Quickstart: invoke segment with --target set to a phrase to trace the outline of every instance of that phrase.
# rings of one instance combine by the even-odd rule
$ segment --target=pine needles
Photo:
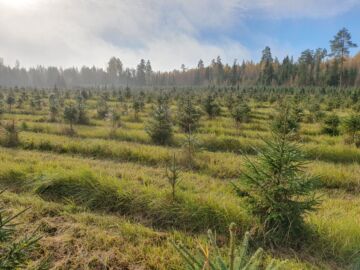
[[[21,240],[14,241],[15,235],[17,232],[17,226],[20,224],[13,221],[29,209],[29,207],[17,214],[11,215],[6,212],[4,208],[0,208],[0,248],[1,252],[0,257],[0,269],[5,270],[23,269],[27,266],[27,262],[29,259],[30,253],[35,249],[37,244],[41,237],[34,233],[29,236],[26,236],[20,239]]]
[[[236,247],[236,226],[233,222],[229,227],[230,241],[228,251],[228,256],[227,260],[224,259],[219,248],[216,243],[216,238],[210,229],[208,232],[208,245],[204,246],[199,243],[199,253],[195,255],[182,244],[178,244],[173,241],[171,242],[181,256],[188,270],[261,270],[259,269],[272,270],[281,269],[281,266],[286,262],[277,262],[273,260],[267,265],[264,259],[264,251],[261,247],[251,254],[249,250],[249,244],[250,236],[249,232],[245,233],[242,243],[239,247]]]
[[[318,181],[316,177],[309,176],[303,172],[304,167],[307,163],[304,155],[300,150],[297,144],[289,139],[291,133],[287,135],[280,133],[275,133],[273,139],[264,141],[266,145],[261,151],[258,151],[258,156],[256,161],[247,160],[247,170],[242,172],[240,185],[233,185],[239,197],[245,197],[253,214],[259,217],[263,227],[264,240],[277,245],[291,242],[295,245],[299,244],[304,235],[305,227],[303,217],[307,212],[314,211],[319,201],[314,194]]]

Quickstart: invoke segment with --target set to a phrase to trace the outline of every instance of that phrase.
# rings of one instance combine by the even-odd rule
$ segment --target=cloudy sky
[[[7,65],[14,65],[17,58],[24,67],[42,65],[68,67],[85,65],[103,67],[111,56],[119,57],[126,66],[135,67],[141,58],[150,59],[155,70],[169,70],[178,69],[182,63],[189,67],[195,66],[200,58],[207,64],[219,54],[224,62],[232,63],[233,59],[258,61],[263,47],[270,46],[274,55],[282,57],[288,54],[296,56],[303,50],[309,48],[328,47],[329,41],[340,28],[345,26],[352,32],[354,42],[360,43],[360,0],[210,0],[0,0],[0,55]]]

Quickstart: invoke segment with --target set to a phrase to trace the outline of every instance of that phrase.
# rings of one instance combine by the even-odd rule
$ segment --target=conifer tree
[[[335,114],[331,114],[324,119],[323,127],[322,129],[323,133],[327,134],[331,136],[338,136],[340,132],[339,129],[340,120],[338,116]]]
[[[198,143],[199,145],[196,135],[192,131],[191,125],[190,124],[185,135],[185,138],[182,145],[184,162],[188,168],[193,169],[193,168],[195,164],[195,157],[196,153],[198,150]]]
[[[76,123],[79,124],[85,125],[89,124],[89,117],[87,116],[86,109],[85,99],[80,95],[77,98],[76,108],[78,112],[78,115]]]
[[[59,106],[58,101],[55,95],[56,94],[51,94],[49,98],[49,104],[50,120],[51,122],[55,122],[59,112]]]
[[[154,143],[162,145],[168,144],[171,142],[173,134],[172,125],[170,114],[170,111],[168,106],[167,101],[162,98],[159,98],[158,103],[156,107],[151,113],[149,122],[147,124],[145,129],[148,134],[151,138]]]
[[[132,106],[134,113],[134,117],[135,121],[138,121],[139,119],[139,114],[141,107],[140,101],[138,99],[134,99],[133,102]]]
[[[195,106],[191,96],[188,96],[182,99],[181,99],[178,105],[177,121],[182,131],[186,132],[184,133],[194,132],[198,129],[199,125],[199,121],[201,116],[200,112]]]
[[[1,141],[2,145],[6,147],[14,147],[18,146],[20,142],[19,137],[19,132],[17,126],[16,128],[15,120],[12,120],[12,121],[3,125],[2,126],[2,131],[3,135]]]
[[[236,128],[239,129],[241,123],[245,123],[249,121],[250,119],[250,114],[251,110],[250,108],[246,103],[242,102],[235,106],[231,112],[231,115],[234,120],[236,124]]]
[[[102,97],[98,100],[97,105],[97,115],[99,119],[104,119],[107,115],[109,112],[109,108],[105,98],[103,97]]]
[[[324,115],[325,114],[321,111],[320,104],[316,102],[314,102],[310,104],[308,109],[310,113],[309,117],[310,121],[311,122],[315,122],[320,120]]]
[[[111,129],[109,135],[110,139],[111,138],[115,137],[116,133],[116,132],[118,128],[121,124],[121,117],[119,112],[115,109],[115,108],[111,110],[111,112],[109,116],[111,123]]]
[[[9,109],[10,114],[12,111],[12,105],[16,104],[15,103],[15,94],[12,92],[10,92],[7,97],[6,100],[7,105],[8,103]]]
[[[360,115],[352,115],[350,116],[344,120],[344,124],[343,122],[345,132],[348,134],[349,138],[349,143],[353,143],[358,142],[360,141],[359,135],[360,129]]]
[[[210,119],[211,119],[215,117],[220,115],[221,109],[219,105],[216,101],[215,97],[213,95],[209,94],[204,101],[203,106],[205,111]]]
[[[20,224],[14,221],[28,210],[28,208],[16,214],[12,215],[8,214],[4,208],[0,208],[0,244],[1,248],[0,257],[0,269],[6,270],[23,269],[27,269],[30,257],[31,252],[36,249],[38,243],[42,236],[37,235],[35,232],[18,240],[15,239],[17,232],[18,234],[17,226]],[[33,269],[37,270],[44,269],[48,269],[48,258],[45,258]]]
[[[119,112],[115,109],[114,108],[111,112],[110,117],[111,117],[112,129],[117,129],[121,124],[121,117]]]
[[[32,101],[34,109],[38,110],[39,112],[42,108],[42,105],[40,93],[37,91],[33,94]]]
[[[172,159],[170,163],[166,166],[165,175],[171,187],[171,192],[172,200],[175,201],[176,199],[176,188],[178,184],[179,184],[181,180],[179,177],[180,169],[177,164],[175,154],[174,154]]]
[[[217,240],[211,230],[208,231],[208,243],[205,247],[200,245],[200,252],[195,253],[186,248],[183,244],[172,241],[173,246],[181,256],[188,270],[279,270],[286,261],[277,262],[273,259],[268,263],[265,262],[264,255],[264,251],[261,247],[252,254],[249,251],[250,233],[246,231],[242,244],[238,247],[236,247],[236,226],[233,222],[229,227],[230,238],[228,252],[228,258],[224,259],[217,244]]]
[[[273,60],[270,47],[267,46],[262,52],[262,56],[261,61],[262,70],[260,76],[260,80],[263,85],[270,85],[272,82],[274,74],[273,61]]]
[[[346,57],[348,57],[350,53],[350,49],[352,48],[356,48],[357,44],[353,43],[352,40],[350,32],[345,28],[342,28],[334,37],[334,39],[330,41],[331,49],[331,53],[330,55],[335,57],[336,60],[340,62],[340,80],[339,84],[341,89],[343,82],[343,72],[344,68],[343,68]]]
[[[315,191],[317,187],[318,179],[309,175],[304,172],[307,162],[298,145],[290,140],[292,134],[286,134],[279,132],[273,134],[272,140],[264,140],[265,146],[262,150],[258,150],[258,154],[255,162],[247,158],[247,165],[241,176],[241,182],[238,184],[233,184],[238,195],[245,198],[250,208],[251,213],[258,217],[262,223],[263,235],[265,242],[277,245],[288,243],[301,244],[302,239],[306,236],[306,227],[304,221],[304,214],[308,212],[314,211],[319,201],[315,196]]]
[[[17,108],[22,108],[23,107],[24,99],[23,100],[22,96],[19,96],[16,103],[17,103]]]
[[[78,121],[79,113],[79,112],[74,104],[70,103],[71,104],[66,105],[64,109],[64,116],[63,114],[64,120],[68,122],[70,126],[70,133],[71,135],[75,133],[74,128],[73,130],[73,125]]]
[[[299,123],[299,119],[292,109],[292,108],[288,103],[284,103],[279,105],[277,116],[276,114],[275,118],[272,123],[272,129],[275,133],[279,133],[285,135],[289,134],[291,133],[293,137],[296,137],[300,126]]]
[[[0,99],[0,121],[2,117],[2,115],[3,115],[5,111],[4,107],[4,103],[3,99]]]
[[[125,89],[125,95],[126,99],[130,99],[132,95],[131,90],[129,86],[128,85]]]

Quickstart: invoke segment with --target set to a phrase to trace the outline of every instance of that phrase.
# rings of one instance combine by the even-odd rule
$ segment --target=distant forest
[[[106,70],[94,67],[70,68],[64,69],[52,67],[21,68],[18,62],[15,67],[5,66],[0,58],[0,87],[60,88],[61,89],[79,87],[160,86],[176,86],[239,85],[288,86],[324,86],[347,87],[360,86],[360,53],[350,58],[350,49],[358,47],[351,39],[351,35],[347,29],[343,27],[330,42],[330,49],[320,48],[314,50],[308,49],[302,52],[299,58],[295,60],[287,55],[282,61],[272,55],[271,48],[267,47],[262,51],[262,56],[259,62],[247,61],[239,63],[235,60],[232,64],[224,64],[219,56],[207,66],[200,59],[196,68],[186,68],[183,64],[180,69],[167,72],[154,72],[149,61],[141,60],[136,68],[125,68],[119,58],[113,57],[109,60]]]

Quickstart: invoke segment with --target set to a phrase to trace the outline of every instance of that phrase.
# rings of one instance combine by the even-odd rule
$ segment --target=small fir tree
[[[97,115],[99,119],[105,119],[109,112],[109,108],[105,98],[103,97],[102,97],[98,100],[97,105]]]
[[[199,143],[195,133],[192,133],[192,128],[189,124],[188,131],[185,135],[185,139],[184,139],[182,147],[183,149],[183,154],[184,162],[188,168],[193,169],[193,168],[196,164],[195,160],[195,156],[198,150],[198,147]]]
[[[80,94],[77,98],[76,103],[76,108],[78,112],[78,115],[76,123],[78,124],[85,125],[89,124],[89,117],[87,116],[86,107],[86,102],[85,104],[86,99],[81,95]]]
[[[339,129],[340,121],[339,117],[335,114],[331,114],[324,119],[323,125],[322,132],[331,136],[338,136],[340,133]]]
[[[208,243],[205,247],[200,244],[200,252],[195,253],[186,248],[183,244],[172,241],[173,246],[181,256],[188,270],[263,270],[279,270],[284,265],[286,261],[277,262],[273,259],[268,263],[265,262],[264,251],[261,247],[252,254],[250,254],[249,249],[250,233],[247,231],[240,247],[236,247],[236,226],[233,222],[229,228],[230,237],[227,260],[224,259],[217,245],[217,240],[211,230],[208,231]]]
[[[180,176],[180,168],[178,167],[176,159],[175,154],[174,154],[172,159],[170,163],[166,166],[165,175],[171,187],[171,196],[173,201],[177,200],[176,199],[176,188],[179,183],[180,183],[181,179],[179,178]]]
[[[236,124],[236,128],[238,129],[240,128],[240,124],[243,123],[249,122],[250,118],[251,109],[250,108],[247,104],[242,102],[242,103],[237,104],[235,107],[234,106],[231,112],[231,115],[234,120]]]
[[[280,105],[278,112],[274,119],[272,123],[272,129],[275,133],[284,135],[292,134],[292,138],[296,137],[299,129],[300,128],[299,121],[298,117],[294,114],[294,112],[288,104],[283,104],[285,105]]]
[[[8,147],[16,147],[18,146],[20,142],[19,137],[19,132],[16,126],[15,121],[16,120],[11,120],[13,121],[4,124],[2,129],[3,131],[3,137],[1,141],[3,146]]]
[[[4,102],[1,98],[0,101],[0,121],[2,117],[2,115],[3,115],[5,111],[4,106]],[[0,124],[1,126],[1,122]]]
[[[6,270],[23,269],[27,269],[28,263],[30,259],[31,252],[36,249],[41,236],[37,235],[35,231],[32,235],[23,237],[19,240],[15,240],[15,235],[16,237],[18,223],[14,221],[25,212],[29,209],[28,208],[16,214],[12,215],[8,214],[4,208],[0,208],[0,244],[1,248],[0,259],[0,269]],[[40,261],[40,263],[36,266],[36,270],[44,269],[48,269],[48,258]]]
[[[216,101],[215,97],[212,95],[208,95],[204,101],[203,106],[206,113],[211,120],[213,118],[220,115],[221,109],[219,105]]]
[[[116,133],[116,132],[118,128],[121,124],[121,116],[119,112],[115,109],[113,109],[109,115],[111,124],[110,137],[111,138],[115,137]]]
[[[360,129],[360,115],[351,115],[351,116],[345,119],[343,124],[345,133],[348,134],[349,137],[348,142],[351,144],[360,141],[359,135]]]
[[[157,106],[152,112],[150,116],[150,119],[147,124],[145,129],[147,133],[151,138],[154,143],[162,145],[168,144],[171,142],[173,134],[172,125],[169,108],[167,103],[164,99],[159,99]]]
[[[199,122],[201,115],[199,110],[197,109],[192,100],[192,97],[188,96],[185,98],[180,100],[178,106],[177,121],[179,126],[183,132],[188,133],[190,132],[190,126],[191,128],[191,132],[195,132],[198,128],[199,126]]]
[[[75,105],[71,103],[71,104],[66,105],[64,110],[64,114],[63,116],[65,121],[69,123],[70,127],[70,134],[74,134],[75,132],[73,128],[73,125],[78,121],[79,113],[79,112]]]
[[[265,140],[265,146],[262,150],[258,150],[258,155],[256,161],[247,159],[247,169],[242,172],[241,181],[242,186],[234,184],[235,189],[238,195],[246,198],[252,214],[258,216],[262,224],[265,241],[275,244],[294,243],[295,245],[300,243],[305,231],[304,215],[309,212],[314,211],[319,201],[315,196],[315,191],[317,187],[318,179],[303,172],[307,163],[304,155],[297,144],[289,140],[292,134],[274,133],[272,140]]]
[[[135,121],[139,121],[139,113],[141,109],[141,104],[139,100],[135,99],[134,100],[132,106],[134,113],[134,119]]]
[[[49,98],[49,108],[50,118],[50,122],[56,122],[56,118],[57,118],[59,111],[59,104],[57,99],[55,95],[56,94],[51,94]]]
[[[15,98],[15,94],[12,92],[10,92],[7,97],[6,99],[6,103],[8,104],[10,114],[12,111],[12,107],[15,103],[16,99]]]

